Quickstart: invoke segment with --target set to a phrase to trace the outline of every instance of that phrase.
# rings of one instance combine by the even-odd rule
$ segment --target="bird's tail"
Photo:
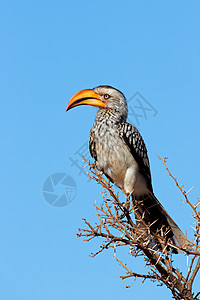
[[[186,238],[182,231],[170,216],[154,195],[150,192],[142,196],[132,195],[133,203],[137,207],[136,214],[136,219],[138,223],[137,216],[138,216],[144,220],[145,224],[149,225],[150,232],[156,234],[166,237],[166,240],[170,241],[174,245],[182,246],[183,247],[187,245]],[[174,253],[180,252],[176,248],[172,248]]]

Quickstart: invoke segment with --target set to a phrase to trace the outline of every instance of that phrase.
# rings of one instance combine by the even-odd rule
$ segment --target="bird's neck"
[[[126,117],[122,116],[120,112],[117,111],[112,109],[102,108],[97,112],[95,122],[101,122],[105,120],[106,120],[107,123],[113,125],[111,124],[116,124],[123,121],[126,121]]]

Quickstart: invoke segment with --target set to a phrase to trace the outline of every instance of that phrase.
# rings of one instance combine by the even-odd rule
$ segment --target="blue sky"
[[[151,283],[141,285],[138,280],[131,289],[126,289],[119,276],[124,274],[114,259],[112,251],[108,251],[94,259],[89,258],[88,254],[98,248],[100,241],[86,243],[76,237],[77,228],[83,226],[82,217],[87,217],[91,222],[95,222],[95,211],[92,203],[96,200],[100,201],[100,189],[95,183],[89,182],[84,174],[80,175],[77,166],[71,166],[70,156],[81,164],[81,158],[75,153],[86,142],[95,117],[96,109],[91,107],[81,107],[65,112],[68,101],[74,93],[84,88],[91,88],[100,84],[109,84],[121,90],[129,99],[138,91],[158,113],[154,117],[151,109],[146,119],[141,117],[138,128],[145,139],[150,159],[155,194],[182,229],[191,236],[191,213],[187,205],[181,205],[181,196],[155,154],[169,157],[168,164],[181,183],[185,184],[186,191],[196,184],[195,188],[190,194],[193,202],[200,193],[199,184],[199,143],[200,78],[199,1],[166,1],[103,1],[12,1],[8,0],[0,3],[0,36],[1,42],[0,53],[1,67],[0,71],[1,93],[1,201],[0,220],[1,252],[0,259],[1,299],[31,300],[98,299],[112,300],[128,297],[132,299],[169,299],[172,295],[164,288],[159,288]],[[61,208],[50,205],[44,198],[42,193],[44,181],[50,176],[59,173],[68,174],[76,181],[77,193],[73,202]],[[186,258],[180,254],[176,262],[185,266]],[[128,105],[133,108],[137,101],[135,97]],[[133,261],[132,267],[138,269],[141,265]],[[60,186],[59,194],[63,192]]]

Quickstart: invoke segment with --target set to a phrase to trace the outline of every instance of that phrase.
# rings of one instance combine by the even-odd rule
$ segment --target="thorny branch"
[[[84,237],[84,241],[89,241],[97,237],[102,237],[102,242],[100,249],[89,256],[94,257],[107,249],[114,248],[114,257],[120,265],[125,271],[126,275],[120,277],[123,279],[132,278],[135,280],[140,277],[143,282],[148,279],[154,282],[158,282],[159,285],[164,285],[171,290],[174,299],[198,299],[199,293],[195,296],[192,290],[193,284],[200,266],[200,248],[199,244],[200,236],[200,213],[197,209],[200,202],[198,198],[196,204],[192,204],[187,196],[191,189],[187,193],[183,188],[169,170],[166,164],[166,158],[162,159],[159,157],[166,169],[170,177],[172,178],[184,197],[184,203],[188,204],[192,210],[195,223],[195,227],[194,240],[185,239],[185,245],[177,246],[170,244],[170,242],[162,232],[152,233],[149,227],[153,224],[147,225],[137,211],[137,206],[133,203],[129,197],[125,197],[126,202],[121,202],[119,198],[119,194],[115,192],[110,183],[97,168],[95,164],[90,164],[84,157],[84,160],[90,168],[89,177],[102,186],[104,190],[102,194],[103,201],[100,205],[94,204],[98,221],[93,226],[85,219],[83,219],[87,228],[79,229],[78,237]],[[116,257],[116,249],[128,246],[129,250],[128,252],[133,258],[138,259],[142,257],[145,264],[148,269],[148,273],[143,274],[134,271],[121,260]],[[175,267],[172,258],[172,249],[174,248],[183,254],[187,254],[191,259],[187,274],[183,276],[182,272]],[[158,241],[159,247],[157,245],[154,241]]]

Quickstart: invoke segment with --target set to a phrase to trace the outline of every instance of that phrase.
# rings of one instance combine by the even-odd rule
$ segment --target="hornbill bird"
[[[123,93],[113,87],[105,85],[101,85],[92,89],[87,89],[80,91],[73,96],[70,100],[67,107],[67,111],[74,107],[81,105],[91,105],[99,108],[94,124],[90,132],[89,141],[89,146],[91,155],[96,161],[97,168],[103,172],[108,178],[128,195],[132,195],[133,202],[137,205],[137,210],[140,217],[142,217],[145,223],[150,226],[150,231],[156,233],[160,232],[164,233],[168,240],[175,245],[184,245],[185,241],[185,236],[154,195],[151,180],[151,175],[149,161],[145,144],[142,137],[137,129],[126,121],[128,112],[126,99]],[[174,252],[177,252],[175,248]]]

